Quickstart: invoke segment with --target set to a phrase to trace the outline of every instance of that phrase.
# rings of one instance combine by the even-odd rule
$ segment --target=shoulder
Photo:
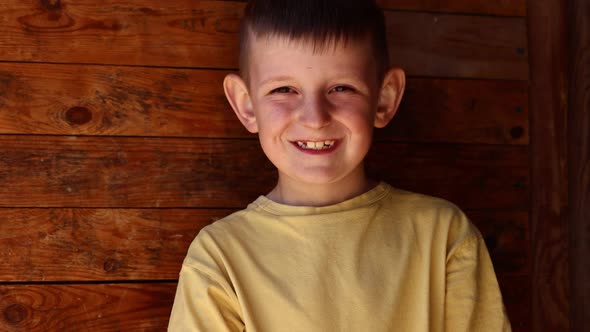
[[[235,242],[235,238],[240,232],[239,228],[242,220],[247,218],[248,210],[241,210],[232,213],[202,228],[197,235],[192,241],[189,247],[185,258],[183,264],[189,266],[203,269],[202,265],[220,265],[225,259],[226,253],[230,245]]]
[[[424,234],[430,234],[433,241],[444,242],[449,252],[466,241],[474,240],[478,241],[481,235],[477,229],[470,221],[464,212],[455,204],[445,199],[428,195],[412,192],[391,187],[391,193],[383,203],[383,208],[392,210],[389,212],[403,216],[405,220],[411,224],[415,231]]]
[[[197,238],[204,236],[209,236],[218,237],[222,236],[232,230],[233,228],[238,227],[241,222],[247,219],[250,212],[248,209],[245,209],[233,212],[224,217],[219,219],[204,227],[197,236]]]
[[[384,208],[389,208],[394,209],[407,216],[416,218],[423,217],[427,219],[447,220],[464,217],[463,211],[455,204],[445,199],[433,196],[404,190],[387,185],[390,193],[383,202]]]
[[[219,243],[230,241],[235,234],[240,232],[239,228],[243,226],[243,222],[248,219],[249,212],[248,208],[231,213],[223,218],[217,220],[202,228],[194,239],[191,245],[191,249],[194,247],[215,247],[221,244]]]

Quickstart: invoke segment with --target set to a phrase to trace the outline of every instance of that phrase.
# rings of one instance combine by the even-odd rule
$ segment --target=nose
[[[314,96],[306,99],[305,103],[301,106],[299,117],[299,121],[305,126],[311,128],[317,129],[322,128],[328,125],[331,121],[330,106],[323,96]]]

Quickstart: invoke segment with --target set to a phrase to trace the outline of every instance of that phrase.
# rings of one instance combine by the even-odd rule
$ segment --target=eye
[[[346,86],[336,86],[330,91],[333,92],[351,92],[355,91],[352,87]]]
[[[272,94],[276,94],[274,93],[281,94],[285,94],[294,92],[294,90],[288,87],[284,86],[272,90],[271,93]]]

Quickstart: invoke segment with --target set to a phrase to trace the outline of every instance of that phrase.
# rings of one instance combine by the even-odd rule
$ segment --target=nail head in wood
[[[107,259],[104,264],[104,270],[109,273],[113,273],[117,271],[118,270],[120,266],[120,262],[118,260],[114,259]]]

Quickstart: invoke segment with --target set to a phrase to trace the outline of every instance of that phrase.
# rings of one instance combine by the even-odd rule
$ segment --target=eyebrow
[[[282,82],[292,80],[292,77],[288,76],[280,76],[276,77],[272,77],[268,79],[264,80],[259,84],[261,85],[266,85],[272,83]]]

